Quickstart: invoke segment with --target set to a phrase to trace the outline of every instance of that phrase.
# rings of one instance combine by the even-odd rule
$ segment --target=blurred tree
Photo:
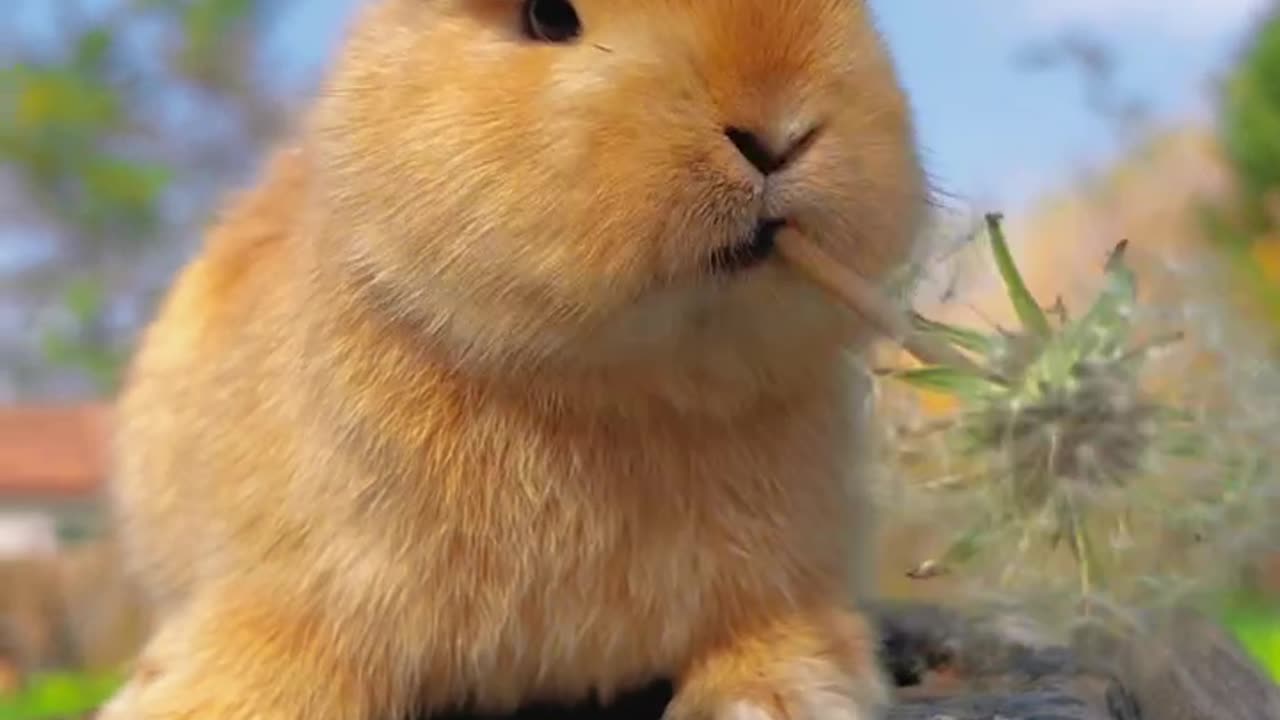
[[[1213,209],[1208,215],[1211,237],[1230,257],[1252,295],[1257,298],[1271,320],[1280,325],[1280,5],[1259,23],[1225,86],[1219,128],[1220,141],[1235,184],[1233,202],[1230,207]]]
[[[111,393],[133,337],[179,263],[188,255],[213,203],[226,186],[250,172],[265,145],[277,136],[292,106],[279,66],[263,53],[271,33],[300,0],[15,0],[0,36],[0,192],[0,398],[68,398]]]
[[[1024,46],[1014,57],[1015,66],[1030,72],[1045,72],[1065,67],[1078,73],[1083,86],[1086,107],[1108,125],[1119,143],[1125,146],[1132,145],[1141,138],[1148,128],[1149,108],[1144,100],[1125,91],[1118,85],[1116,77],[1120,62],[1116,50],[1100,37],[1081,28],[1070,28],[1057,34]]]
[[[1111,132],[1115,155],[1100,167],[1082,167],[1071,186],[1073,192],[1093,203],[1099,223],[1104,227],[1112,227],[1119,231],[1123,214],[1117,204],[1123,201],[1104,180],[1115,168],[1115,158],[1123,158],[1122,164],[1133,166],[1152,159],[1156,146],[1151,142],[1156,128],[1149,101],[1139,89],[1121,84],[1122,53],[1114,40],[1109,40],[1097,31],[1080,27],[1070,27],[1057,33],[1025,45],[1014,57],[1015,66],[1030,72],[1047,72],[1061,70],[1074,73],[1081,84],[1085,108]]]

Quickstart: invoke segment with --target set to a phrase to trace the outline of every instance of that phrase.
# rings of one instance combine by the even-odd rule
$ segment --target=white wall
[[[59,546],[56,519],[51,515],[34,511],[0,510],[0,557],[50,553],[55,552]]]

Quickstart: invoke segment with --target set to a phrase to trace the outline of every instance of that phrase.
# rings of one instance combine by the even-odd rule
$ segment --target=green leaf
[[[189,5],[183,18],[187,43],[186,50],[188,61],[201,70],[207,69],[211,62],[215,59],[224,37],[234,29],[235,25],[248,17],[254,6],[253,0],[196,0]]]
[[[101,311],[105,301],[105,290],[100,282],[92,278],[81,278],[70,283],[64,293],[64,301],[68,308],[80,323],[85,323],[89,321]]]
[[[954,395],[965,399],[976,400],[984,398],[1000,390],[1001,386],[989,379],[954,368],[938,366],[894,371],[890,375],[914,387]]]
[[[1136,278],[1124,262],[1124,254],[1127,244],[1122,242],[1109,258],[1106,267],[1106,283],[1093,305],[1074,327],[1073,335],[1079,344],[1077,349],[1080,356],[1086,356],[1102,350],[1108,351],[1117,350],[1125,343],[1132,321],[1132,312],[1136,299]]]
[[[84,715],[101,707],[111,696],[119,686],[121,679],[116,673],[93,674],[47,673],[32,677],[24,688],[12,697],[0,697],[0,720],[63,720]]]
[[[1223,614],[1223,621],[1248,653],[1259,663],[1271,678],[1280,684],[1280,604],[1251,598],[1231,604]]]
[[[85,340],[85,329],[91,327],[100,313],[105,302],[106,293],[100,282],[90,278],[83,278],[70,283],[64,292],[64,301],[66,308],[74,318],[74,326],[64,331],[47,331],[42,338],[42,348],[46,362],[51,365],[75,369],[85,374],[97,387],[105,392],[111,391],[114,387],[127,356],[111,347]]]
[[[107,392],[113,389],[126,358],[123,354],[105,348],[54,335],[49,335],[44,338],[44,355],[50,365],[64,367],[81,371],[102,391]]]
[[[78,39],[75,55],[75,64],[83,72],[96,72],[107,58],[112,48],[113,42],[113,37],[109,31],[103,28],[99,28],[87,32]]]
[[[1042,339],[1050,338],[1052,332],[1047,316],[1027,288],[1015,265],[1001,226],[1002,216],[993,213],[986,216],[989,236],[995,260],[1015,310],[1024,327]]]
[[[89,193],[106,199],[112,203],[131,208],[144,208],[151,205],[170,182],[172,174],[165,166],[137,163],[107,157],[95,159],[85,170],[85,183]]]
[[[975,526],[952,543],[942,555],[942,562],[949,566],[959,565],[967,562],[977,556],[986,538],[987,531],[980,527]]]
[[[988,538],[988,530],[980,525],[975,525],[951,542],[937,559],[928,560],[908,571],[907,576],[918,579],[925,579],[945,574],[977,557]]]
[[[911,319],[915,329],[919,332],[937,335],[942,337],[952,344],[966,350],[986,356],[990,355],[995,351],[996,343],[994,339],[978,331],[928,319],[914,312]]]
[[[73,69],[61,68],[40,68],[19,64],[0,71],[0,88],[15,101],[11,117],[15,128],[29,132],[42,132],[49,128],[84,131],[92,128],[99,130],[114,127],[120,116],[119,100],[112,89]]]

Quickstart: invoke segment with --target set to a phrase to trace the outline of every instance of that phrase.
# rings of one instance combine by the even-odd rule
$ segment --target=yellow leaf
[[[931,416],[944,416],[951,413],[959,407],[959,401],[955,396],[945,393],[926,390],[916,390],[921,402],[922,411]]]
[[[1263,238],[1254,244],[1252,251],[1253,257],[1258,264],[1263,275],[1269,282],[1280,284],[1280,234]]]
[[[15,113],[18,124],[22,127],[34,127],[45,123],[56,101],[55,95],[45,83],[32,82],[27,84],[19,96],[19,101]]]

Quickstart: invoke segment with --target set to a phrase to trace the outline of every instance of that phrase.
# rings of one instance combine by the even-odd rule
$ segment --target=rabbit
[[[892,702],[864,602],[874,516],[865,481],[868,389],[858,360],[874,338],[869,327],[779,260],[773,241],[783,226],[800,228],[840,263],[882,283],[911,256],[928,205],[908,97],[870,8],[858,0],[378,0],[360,8],[318,93],[245,190],[232,194],[140,335],[117,401],[110,502],[131,573],[145,590],[154,628],[100,720],[373,720],[457,709],[504,713],[528,703],[607,699],[663,676],[676,688],[665,720],[875,720]]]

